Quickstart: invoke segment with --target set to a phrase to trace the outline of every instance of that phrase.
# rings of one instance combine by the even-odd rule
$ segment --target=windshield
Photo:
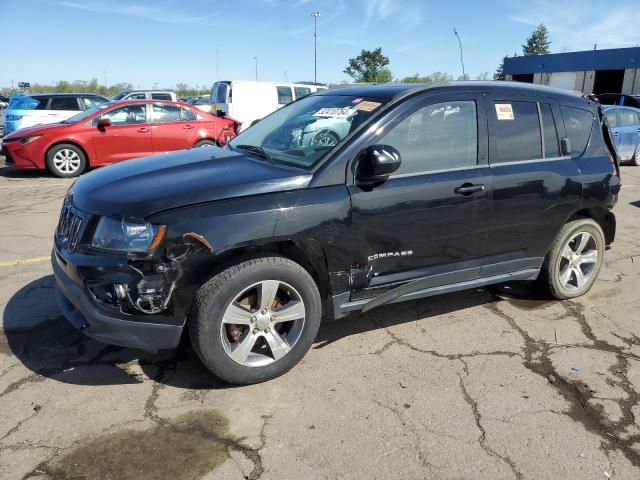
[[[72,124],[75,123],[80,122],[94,114],[104,109],[113,105],[113,102],[107,102],[87,110],[81,112],[61,122],[62,123]]]
[[[229,144],[232,149],[243,149],[254,153],[262,151],[262,156],[276,163],[285,164],[310,170],[328,154],[350,133],[365,122],[388,99],[366,98],[335,94],[337,95],[317,95],[306,97],[275,112],[239,135]]]

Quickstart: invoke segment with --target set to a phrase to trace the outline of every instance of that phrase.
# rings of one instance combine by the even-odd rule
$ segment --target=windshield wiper
[[[273,163],[272,157],[265,151],[262,147],[253,145],[234,145],[235,149],[236,148],[247,150],[262,157],[271,163]]]

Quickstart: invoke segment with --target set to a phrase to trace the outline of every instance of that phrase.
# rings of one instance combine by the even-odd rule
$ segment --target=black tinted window
[[[493,144],[493,153],[492,162],[494,163],[540,159],[542,155],[540,126],[537,107],[537,103],[531,102],[519,102],[497,101],[490,113],[493,117],[494,128],[489,138]]]
[[[47,108],[47,105],[50,97],[34,96],[32,98],[38,101],[38,105],[33,109],[37,110],[43,110]]]
[[[567,134],[571,144],[572,157],[579,156],[583,153],[586,148],[589,138],[594,118],[592,112],[578,108],[563,106],[561,108]]]
[[[557,130],[552,112],[551,106],[546,103],[541,103],[540,106],[541,117],[542,117],[545,158],[560,157],[560,152],[557,133]]]
[[[278,103],[281,105],[287,104],[292,102],[293,100],[291,87],[279,86],[277,87]]]
[[[50,103],[49,110],[65,110],[76,111],[80,110],[77,99],[76,97],[53,97]]]
[[[171,101],[172,99],[170,94],[166,93],[152,93],[151,97],[155,100],[164,100]]]
[[[389,130],[375,143],[390,145],[399,150],[401,157],[401,165],[396,174],[407,174],[472,166],[477,163],[477,117],[475,101],[453,101],[430,105],[419,109]]]
[[[294,87],[294,88],[296,99],[298,99],[308,95],[311,93],[311,89],[307,87]]]

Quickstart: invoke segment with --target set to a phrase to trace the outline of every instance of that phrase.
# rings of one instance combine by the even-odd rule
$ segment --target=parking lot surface
[[[619,231],[594,288],[585,298],[561,302],[544,299],[530,283],[453,294],[380,308],[324,325],[310,353],[289,374],[264,384],[239,388],[220,383],[207,372],[189,347],[156,355],[101,344],[87,338],[70,326],[57,309],[53,295],[54,284],[48,259],[59,208],[71,181],[56,179],[42,173],[20,173],[4,167],[0,158],[0,463],[0,478],[237,479],[366,478],[501,479],[640,479],[640,168],[623,167],[623,188],[616,210]]]

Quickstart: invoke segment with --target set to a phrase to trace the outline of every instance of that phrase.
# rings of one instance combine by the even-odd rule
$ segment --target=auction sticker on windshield
[[[354,107],[352,107],[356,110],[360,110],[363,111],[370,112],[374,110],[382,104],[378,102],[366,101],[364,101],[359,103]]]
[[[356,113],[355,107],[334,107],[330,108],[326,107],[322,108],[312,115],[325,117],[340,118],[345,119]]]

